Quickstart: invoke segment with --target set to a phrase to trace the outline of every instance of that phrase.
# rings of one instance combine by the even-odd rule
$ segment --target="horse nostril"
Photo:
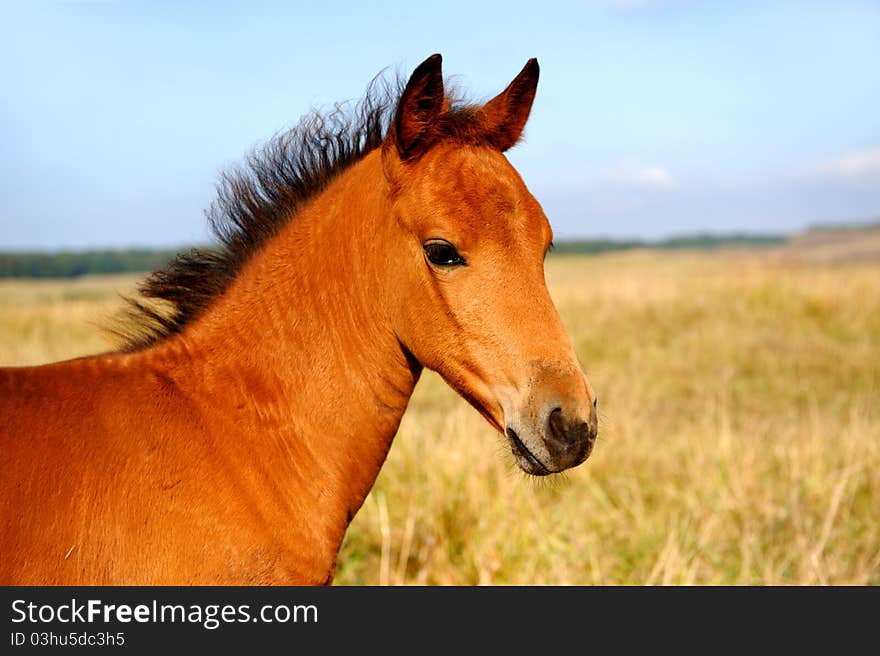
[[[556,408],[549,414],[548,425],[549,439],[562,447],[570,448],[576,445],[583,445],[592,446],[596,436],[595,423],[586,422],[578,418],[570,418],[574,421],[567,421],[561,408]]]
[[[566,432],[561,408],[556,407],[549,415],[549,425],[551,437],[558,441],[564,441]]]

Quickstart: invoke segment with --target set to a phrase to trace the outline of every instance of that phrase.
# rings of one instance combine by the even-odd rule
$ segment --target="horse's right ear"
[[[504,91],[486,104],[479,112],[484,124],[485,137],[488,142],[503,152],[515,145],[521,136],[534,100],[539,76],[539,68],[537,59],[531,58],[523,69]]]
[[[430,146],[436,136],[432,129],[444,106],[444,91],[441,67],[442,59],[441,54],[433,54],[416,68],[409,80],[397,106],[394,124],[395,143],[399,156],[404,160],[418,157]]]

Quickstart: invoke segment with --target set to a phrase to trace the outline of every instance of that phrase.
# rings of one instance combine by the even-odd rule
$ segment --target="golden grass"
[[[72,280],[32,280],[0,279],[0,366],[14,366],[38,364],[106,351],[112,347],[106,328],[122,305],[120,293],[133,293],[138,277],[130,276],[90,276]]]
[[[868,262],[831,266],[784,257],[777,252],[659,253],[644,251],[591,257],[558,257],[548,260],[548,282],[586,370],[600,398],[600,439],[588,463],[564,475],[537,480],[518,472],[500,436],[434,375],[427,372],[417,389],[380,478],[347,534],[337,568],[336,584],[879,584],[880,572],[880,264]],[[31,364],[106,349],[93,325],[120,305],[113,289],[130,289],[132,278],[82,280],[75,283],[0,281],[0,364]]]

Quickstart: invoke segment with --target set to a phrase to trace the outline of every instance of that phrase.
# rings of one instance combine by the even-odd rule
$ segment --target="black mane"
[[[312,111],[290,130],[278,134],[248,155],[243,165],[221,174],[216,198],[206,212],[217,245],[210,248],[197,248],[180,254],[163,268],[150,274],[138,287],[139,298],[128,298],[124,321],[114,329],[125,341],[125,350],[139,350],[180,332],[224,292],[247,261],[294,216],[303,205],[343,171],[383,143],[400,91],[398,86],[376,77],[362,101],[354,105],[340,103],[327,112]]]
[[[112,331],[124,340],[123,350],[133,351],[145,348],[182,331],[185,326],[200,316],[228,287],[248,260],[292,219],[307,201],[325,189],[334,178],[382,144],[392,122],[403,87],[402,81],[390,82],[380,75],[369,86],[364,98],[356,104],[338,103],[328,112],[312,111],[290,130],[279,133],[247,156],[243,165],[221,174],[216,199],[205,213],[218,245],[208,248],[196,248],[180,254],[163,268],[152,273],[138,286],[138,296],[125,298],[128,307]],[[445,134],[471,143],[479,141],[479,125],[474,107],[457,104],[441,115],[439,130]]]

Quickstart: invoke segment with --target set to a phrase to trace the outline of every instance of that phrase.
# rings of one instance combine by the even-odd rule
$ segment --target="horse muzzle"
[[[560,407],[554,407],[540,415],[541,419],[536,426],[531,424],[521,415],[507,425],[505,432],[515,460],[520,468],[531,475],[542,476],[563,471],[583,463],[591,453],[598,433],[598,424],[595,404],[586,416],[574,411],[567,411]]]

